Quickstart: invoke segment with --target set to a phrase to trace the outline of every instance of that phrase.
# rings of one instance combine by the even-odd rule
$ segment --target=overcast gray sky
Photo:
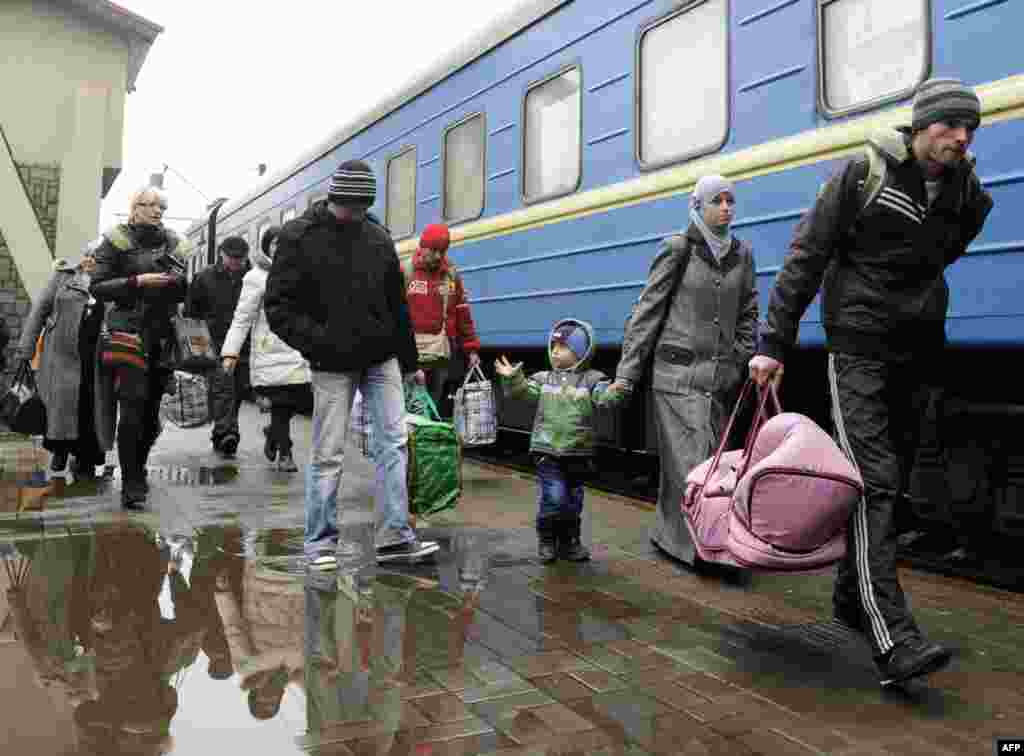
[[[164,27],[151,49],[133,92],[126,99],[123,169],[101,208],[101,228],[110,227],[126,209],[129,194],[167,163],[170,167],[165,183],[172,219],[201,217],[206,201],[176,174],[175,170],[209,197],[236,197],[258,182],[257,165],[263,162],[271,173],[373,105],[523,0],[374,0],[293,0],[263,3],[242,0],[114,0],[120,5]],[[170,220],[167,225],[183,230],[189,222]]]

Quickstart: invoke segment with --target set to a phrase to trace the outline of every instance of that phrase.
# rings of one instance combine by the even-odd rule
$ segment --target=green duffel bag
[[[462,490],[462,449],[453,424],[440,421],[436,410],[428,396],[427,403],[434,419],[411,413],[406,414],[408,433],[408,472],[409,510],[411,514],[429,516],[454,508]]]

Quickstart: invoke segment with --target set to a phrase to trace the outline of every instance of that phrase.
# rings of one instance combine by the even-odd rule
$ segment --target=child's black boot
[[[559,534],[559,557],[571,561],[580,562],[589,560],[591,556],[589,550],[581,543],[581,518],[572,518],[561,521],[561,530]]]
[[[539,521],[537,525],[538,545],[538,557],[542,563],[550,563],[557,559],[557,552],[556,529],[557,521],[549,518]]]

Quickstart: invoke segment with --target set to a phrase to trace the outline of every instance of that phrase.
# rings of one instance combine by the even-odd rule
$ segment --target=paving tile
[[[740,743],[750,749],[754,754],[764,754],[764,756],[810,756],[819,752],[789,739],[774,730],[761,729],[740,736],[734,742]]]
[[[557,735],[562,735],[594,729],[594,725],[588,720],[582,717],[572,710],[560,703],[555,703],[528,709],[540,719]]]
[[[713,700],[725,696],[732,696],[742,691],[739,688],[713,676],[699,672],[692,672],[676,678],[674,683],[709,699]]]
[[[520,675],[524,677],[532,677],[550,673],[567,672],[579,670],[593,670],[595,666],[577,655],[564,650],[555,650],[527,656],[519,656],[506,659],[504,663]]]
[[[530,692],[472,704],[470,708],[476,715],[500,729],[499,724],[504,720],[511,719],[520,711],[556,702],[553,698],[541,690],[534,690]]]
[[[557,701],[564,701],[590,697],[596,692],[566,672],[557,674],[529,678],[530,682],[539,690],[549,695]]]
[[[710,703],[708,699],[682,687],[669,680],[655,680],[639,685],[632,686],[631,689],[653,697],[673,709],[680,711],[690,707]]]
[[[488,723],[474,716],[460,721],[415,728],[409,732],[410,740],[415,744],[426,743],[436,741],[448,741],[493,732],[494,728]]]
[[[738,741],[729,739],[708,729],[685,715],[672,715],[654,718],[649,736],[639,739],[639,744],[651,753],[661,756],[693,755],[708,756],[747,756],[753,752]]]
[[[591,695],[595,693],[604,693],[617,690],[623,690],[628,687],[627,683],[622,679],[604,670],[581,670],[570,673],[572,677],[587,687]]]
[[[446,723],[470,718],[474,715],[467,707],[455,694],[447,693],[423,697],[412,700],[412,705],[432,723]]]
[[[735,665],[734,661],[704,646],[699,646],[683,649],[658,643],[653,645],[658,652],[666,655],[681,663],[689,666],[696,670],[711,674],[719,673],[733,669]]]
[[[744,713],[749,709],[756,706],[748,694],[738,694],[730,696],[724,696],[711,701],[697,701],[685,707],[684,711],[691,716],[706,724],[739,714]]]
[[[813,719],[805,718],[793,718],[788,721],[779,720],[771,721],[766,720],[766,726],[809,748],[828,754],[849,747],[854,744],[854,740],[845,734],[834,729],[817,723]]]

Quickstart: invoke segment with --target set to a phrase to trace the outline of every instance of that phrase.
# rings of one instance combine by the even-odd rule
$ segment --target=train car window
[[[718,150],[727,138],[729,119],[728,57],[728,0],[705,0],[654,21],[640,31],[637,47],[636,108],[638,161],[643,168],[654,168]]]
[[[928,0],[821,0],[818,7],[819,71],[822,110],[834,117],[907,97],[928,74],[930,62],[930,10]]]
[[[576,190],[580,184],[582,168],[581,71],[577,65],[530,86],[525,95],[523,109],[523,132],[521,188],[524,201],[530,202],[570,193]]]
[[[296,217],[297,212],[296,208],[293,206],[284,210],[281,215],[281,224],[283,225]]]
[[[399,239],[412,235],[415,228],[416,182],[416,147],[409,147],[388,160],[386,171],[386,219],[385,224],[390,230],[394,239]]]
[[[444,219],[451,223],[477,218],[483,213],[485,193],[485,168],[486,126],[484,114],[480,113],[469,117],[447,128],[443,138],[443,195],[442,206]]]

